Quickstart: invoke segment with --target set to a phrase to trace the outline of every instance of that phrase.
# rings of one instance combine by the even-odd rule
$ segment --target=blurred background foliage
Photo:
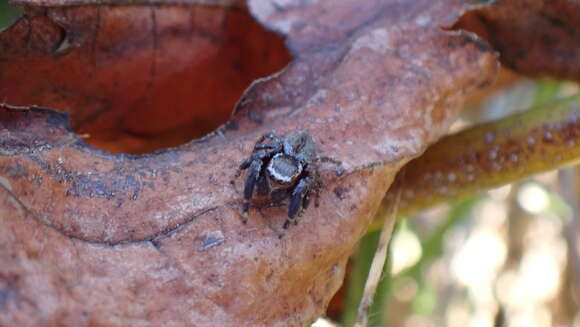
[[[474,196],[442,205],[400,220],[392,238],[388,259],[369,319],[369,326],[431,327],[441,326],[458,327],[517,327],[580,326],[580,215],[578,211],[578,187],[580,183],[580,167],[572,167],[542,174]],[[530,80],[505,71],[500,78],[500,88],[467,104],[464,117],[452,128],[458,130],[480,122],[500,119],[523,109],[547,103],[580,92],[578,84],[552,80]],[[371,230],[361,241],[351,260],[345,283],[329,307],[328,318],[319,319],[313,326],[353,326],[359,301],[379,237],[380,230]],[[21,14],[21,10],[9,5],[6,0],[0,0],[0,30],[9,25]]]
[[[580,179],[580,166],[574,166],[529,177],[524,180],[459,200],[450,199],[447,203],[400,220],[391,240],[390,254],[367,326],[433,327],[439,326],[460,327],[534,327],[565,326],[580,327],[580,217],[578,206]],[[550,110],[550,103],[580,93],[580,86],[574,83],[547,79],[532,80],[503,69],[499,82],[501,87],[488,90],[488,94],[469,101],[462,117],[451,130],[458,131],[482,122],[495,121],[533,107],[546,105],[546,110]],[[354,326],[358,304],[378,239],[379,230],[371,230],[361,242],[351,261],[345,288],[332,302],[328,312],[330,319],[318,321],[314,326]]]

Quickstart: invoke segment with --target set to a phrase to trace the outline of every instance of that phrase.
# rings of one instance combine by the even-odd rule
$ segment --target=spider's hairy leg
[[[246,217],[249,210],[250,203],[256,183],[260,177],[262,170],[263,160],[269,156],[268,152],[262,150],[252,154],[248,159],[243,162],[239,167],[240,171],[250,168],[249,172],[244,189],[244,198],[242,214]]]
[[[307,209],[310,203],[310,197],[313,192],[316,199],[314,203],[315,207],[319,207],[320,194],[320,190],[323,188],[324,184],[323,184],[321,175],[317,167],[313,165],[310,165],[305,168],[308,174],[313,177],[309,191],[305,194],[303,204],[303,209]]]
[[[240,164],[239,169],[242,170],[249,168],[254,161],[258,160],[262,161],[264,158],[268,157],[269,153],[265,151],[262,150],[254,153],[247,159]]]
[[[272,140],[272,144],[277,143],[283,143],[281,138],[278,136],[273,133],[275,132],[270,132],[265,134],[264,134],[256,141],[255,146],[256,147],[261,144],[267,139]]]
[[[274,152],[277,152],[282,151],[283,146],[282,143],[266,143],[262,144],[256,144],[254,148],[254,150],[270,150]]]
[[[324,156],[318,156],[315,161],[325,163],[330,163],[334,164],[338,166],[341,166],[342,164],[342,162],[333,158]]]
[[[253,164],[254,161],[261,161],[268,155],[264,152],[266,151],[260,151],[251,155],[250,158],[247,159],[242,162],[239,167],[240,170],[244,170],[252,166],[250,165]]]
[[[264,143],[258,142],[254,147],[254,151],[259,150],[269,150],[272,152],[279,152],[283,150],[283,144],[280,138],[276,136],[272,143]]]
[[[263,164],[262,160],[257,159],[252,161],[249,167],[250,171],[244,188],[244,199],[242,213],[245,216],[247,216],[249,209],[250,205],[250,201],[253,195],[254,190],[256,183],[259,179]]]
[[[288,217],[285,222],[283,226],[284,229],[287,229],[290,222],[295,219],[296,216],[300,211],[303,207],[303,200],[310,190],[314,181],[308,176],[300,180],[297,185],[293,191],[289,206],[288,213]]]
[[[345,171],[342,167],[342,162],[339,160],[329,157],[323,156],[319,156],[313,161],[315,162],[326,163],[330,163],[335,165],[336,166],[335,170],[335,174],[338,176],[342,175]]]
[[[239,169],[240,170],[244,170],[250,167],[251,163],[254,161],[253,156],[245,160],[240,164]]]

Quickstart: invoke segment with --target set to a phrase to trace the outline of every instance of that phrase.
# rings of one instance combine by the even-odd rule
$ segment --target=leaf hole
[[[125,111],[116,119],[104,127],[98,120],[73,123],[79,132],[91,135],[86,141],[94,146],[110,151],[139,154],[179,145],[206,135],[228,121],[236,104],[244,92],[256,79],[268,76],[283,69],[291,59],[282,37],[264,28],[245,10],[232,10],[225,12],[215,8],[192,8],[192,25],[186,28],[175,26],[162,30],[164,16],[157,11],[155,19],[158,27],[150,26],[155,39],[150,55],[155,61],[142,67],[151,77],[151,84],[137,92],[145,92],[140,98],[129,94],[130,108],[108,108],[112,111],[119,109]],[[165,51],[182,51],[188,58],[185,66],[172,72],[173,66]],[[181,34],[186,38],[191,38],[191,44],[186,43],[171,49],[171,42],[183,41]],[[103,112],[100,117],[112,117],[120,115]],[[177,58],[178,64],[183,64],[184,58]],[[132,78],[131,73],[121,78]]]
[[[246,89],[257,79],[269,76],[283,69],[290,62],[291,56],[281,36],[265,28],[254,19],[243,5],[221,6],[181,6],[166,5],[110,6],[66,6],[48,7],[44,9],[25,7],[26,19],[21,19],[4,31],[0,40],[0,49],[8,49],[0,62],[0,83],[1,87],[0,101],[19,106],[38,106],[65,110],[70,114],[72,127],[88,144],[113,153],[142,154],[183,144],[206,135],[228,121],[236,104]],[[4,0],[0,0],[0,19],[14,12]],[[26,88],[14,81],[26,81]]]

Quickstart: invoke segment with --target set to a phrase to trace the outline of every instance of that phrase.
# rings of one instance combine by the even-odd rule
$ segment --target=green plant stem
[[[368,327],[376,327],[383,326],[383,322],[387,308],[387,301],[388,301],[391,289],[391,278],[390,274],[392,265],[392,242],[390,242],[387,255],[387,259],[383,268],[381,280],[377,288],[369,314]],[[392,235],[395,236],[398,229],[398,223],[394,229]]]
[[[379,241],[380,230],[375,230],[366,234],[359,243],[358,249],[356,253],[352,258],[352,265],[353,269],[350,277],[348,281],[346,298],[347,300],[341,320],[341,326],[345,327],[349,327],[353,326],[357,318],[358,308],[369,272],[370,267]]]

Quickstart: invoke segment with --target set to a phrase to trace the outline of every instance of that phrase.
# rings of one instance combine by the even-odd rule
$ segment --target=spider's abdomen
[[[268,175],[275,181],[281,184],[288,184],[294,182],[299,175],[301,174],[302,170],[302,166],[300,162],[294,158],[285,154],[279,153],[272,158],[268,164],[267,169]]]

